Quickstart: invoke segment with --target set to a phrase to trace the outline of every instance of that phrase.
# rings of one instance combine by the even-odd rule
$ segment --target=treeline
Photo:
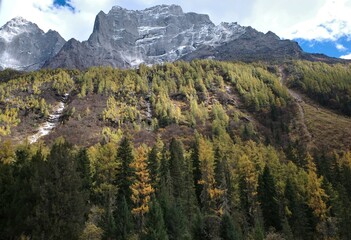
[[[0,183],[0,231],[1,239],[351,239],[349,230],[351,214],[350,204],[351,152],[315,154],[314,158],[308,153],[292,148],[287,158],[284,153],[276,150],[272,147],[250,141],[240,141],[234,142],[229,139],[207,138],[195,132],[195,141],[186,148],[180,140],[174,139],[167,143],[158,138],[153,146],[140,145],[135,147],[129,137],[123,137],[118,144],[112,142],[81,149],[72,146],[62,139],[58,139],[50,149],[41,144],[19,146],[15,148],[8,142],[1,144]]]
[[[290,86],[295,87],[305,93],[310,97],[323,105],[339,111],[351,117],[351,68],[349,64],[341,64],[329,65],[325,63],[319,62],[298,61],[289,66],[288,70],[291,75],[289,82]]]

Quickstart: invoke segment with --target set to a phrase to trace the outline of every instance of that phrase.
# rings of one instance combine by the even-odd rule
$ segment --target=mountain
[[[41,68],[46,61],[58,53],[66,41],[55,31],[49,30],[46,34],[35,24],[20,17],[17,17],[7,22],[4,26],[0,28],[0,68],[12,68],[18,70],[36,70]]]
[[[198,58],[211,58],[219,60],[239,60],[243,61],[262,60],[277,60],[302,58],[303,52],[296,42],[288,40],[282,40],[272,32],[262,33],[250,27],[244,27],[234,23],[222,23],[218,25],[213,24],[208,15],[193,13],[184,13],[181,7],[176,5],[161,5],[139,11],[128,10],[117,6],[113,7],[107,15],[102,11],[96,16],[93,32],[87,41],[81,43],[73,39],[67,42],[58,54],[46,63],[44,67],[55,68],[62,67],[83,69],[88,67],[101,65],[125,68],[137,66],[141,63],[148,64],[153,64],[165,62],[172,62],[180,59],[187,60]]]

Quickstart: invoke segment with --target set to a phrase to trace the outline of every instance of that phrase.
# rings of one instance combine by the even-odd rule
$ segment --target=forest
[[[307,104],[331,110],[348,121],[351,107],[351,74],[350,65],[315,63],[299,61],[276,65],[261,63],[220,62],[211,60],[197,60],[192,62],[178,62],[152,66],[140,65],[138,69],[123,70],[106,67],[95,67],[83,71],[59,69],[26,73],[7,70],[0,72],[0,239],[199,239],[351,239],[348,228],[351,224],[351,146],[325,142],[312,133],[309,140],[301,130],[304,123],[298,115],[299,106],[308,111]],[[63,94],[70,94],[58,128],[32,145],[27,138],[50,114],[53,106]],[[305,99],[305,106],[294,100],[287,87],[298,90]],[[345,141],[351,137],[341,129]]]

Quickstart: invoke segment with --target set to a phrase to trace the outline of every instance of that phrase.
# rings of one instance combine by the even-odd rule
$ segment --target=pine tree
[[[192,224],[192,236],[194,240],[202,240],[206,238],[206,236],[205,225],[203,216],[200,210],[198,208],[194,219],[194,220]]]
[[[298,239],[302,239],[304,238],[309,239],[312,231],[313,231],[313,227],[310,219],[308,215],[308,207],[302,200],[297,191],[296,187],[288,177],[286,184],[284,194],[287,201],[286,208],[288,221],[291,228],[293,232],[294,237]]]
[[[145,229],[143,232],[142,239],[149,240],[159,239],[160,240],[168,240],[168,236],[166,228],[163,217],[163,213],[161,208],[156,199],[155,198],[150,202],[149,207],[150,205],[150,210],[147,216],[145,224]]]
[[[153,188],[156,189],[158,181],[159,181],[159,167],[160,163],[159,163],[157,146],[155,144],[148,155],[148,167],[150,175],[150,182]]]
[[[121,199],[124,197],[129,207],[132,206],[131,195],[132,197],[132,192],[130,187],[131,187],[134,175],[134,172],[131,166],[131,162],[132,163],[134,159],[132,147],[129,139],[125,137],[121,140],[121,142],[118,149],[117,150],[117,156],[116,154],[117,162],[120,164],[117,170],[117,173],[115,182],[118,187],[117,198]]]
[[[131,209],[130,209],[124,196],[121,196],[117,201],[117,208],[115,212],[114,213],[114,218],[109,221],[113,221],[108,225],[112,226],[111,231],[114,231],[112,236],[114,235],[117,239],[126,240],[130,234],[133,230],[134,227],[133,222],[133,218],[131,213]],[[105,234],[106,236],[110,236],[109,234]]]
[[[201,202],[201,197],[202,188],[203,188],[201,183],[200,185],[201,177],[202,179],[200,164],[199,152],[199,148],[198,143],[199,145],[198,139],[197,139],[193,146],[191,157],[191,159],[193,163],[193,174],[195,190],[195,193],[198,204],[202,207]]]
[[[46,162],[42,162],[42,169],[39,173],[36,189],[38,189],[40,198],[38,200],[33,221],[37,226],[33,233],[33,239],[77,239],[80,233],[83,228],[88,209],[87,206],[87,195],[82,189],[83,182],[77,169],[77,163],[71,153],[71,146],[60,138],[53,146]]]
[[[262,173],[259,177],[258,186],[258,199],[259,199],[264,220],[265,230],[269,230],[270,227],[274,227],[276,231],[280,231],[282,227],[280,222],[282,221],[280,219],[278,197],[274,179],[270,172],[268,165],[266,165]]]
[[[80,174],[80,176],[83,182],[82,190],[87,191],[85,192],[90,193],[92,185],[91,171],[90,166],[90,162],[87,154],[87,150],[85,149],[81,149],[78,153],[76,157],[77,159],[77,170]]]
[[[185,169],[184,164],[185,160],[184,159],[184,151],[181,142],[177,141],[176,139],[172,138],[170,145],[170,152],[169,169],[172,180],[172,182],[173,194],[176,199],[181,199],[181,198],[183,194],[184,187],[183,170]]]
[[[224,214],[223,215],[221,221],[220,233],[220,237],[224,240],[238,240],[243,239],[242,236],[242,235],[238,229],[236,227],[231,216],[226,213]]]

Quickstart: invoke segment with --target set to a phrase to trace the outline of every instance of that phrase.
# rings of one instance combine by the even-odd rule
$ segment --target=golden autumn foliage
[[[134,208],[132,210],[132,214],[137,216],[140,220],[141,224],[143,224],[143,216],[150,210],[148,205],[151,199],[151,195],[154,191],[150,183],[150,176],[149,172],[147,168],[147,160],[148,148],[143,145],[136,149],[136,155],[135,159],[133,163],[131,163],[131,167],[135,169],[135,179],[131,187],[132,193],[131,199],[134,204]]]

